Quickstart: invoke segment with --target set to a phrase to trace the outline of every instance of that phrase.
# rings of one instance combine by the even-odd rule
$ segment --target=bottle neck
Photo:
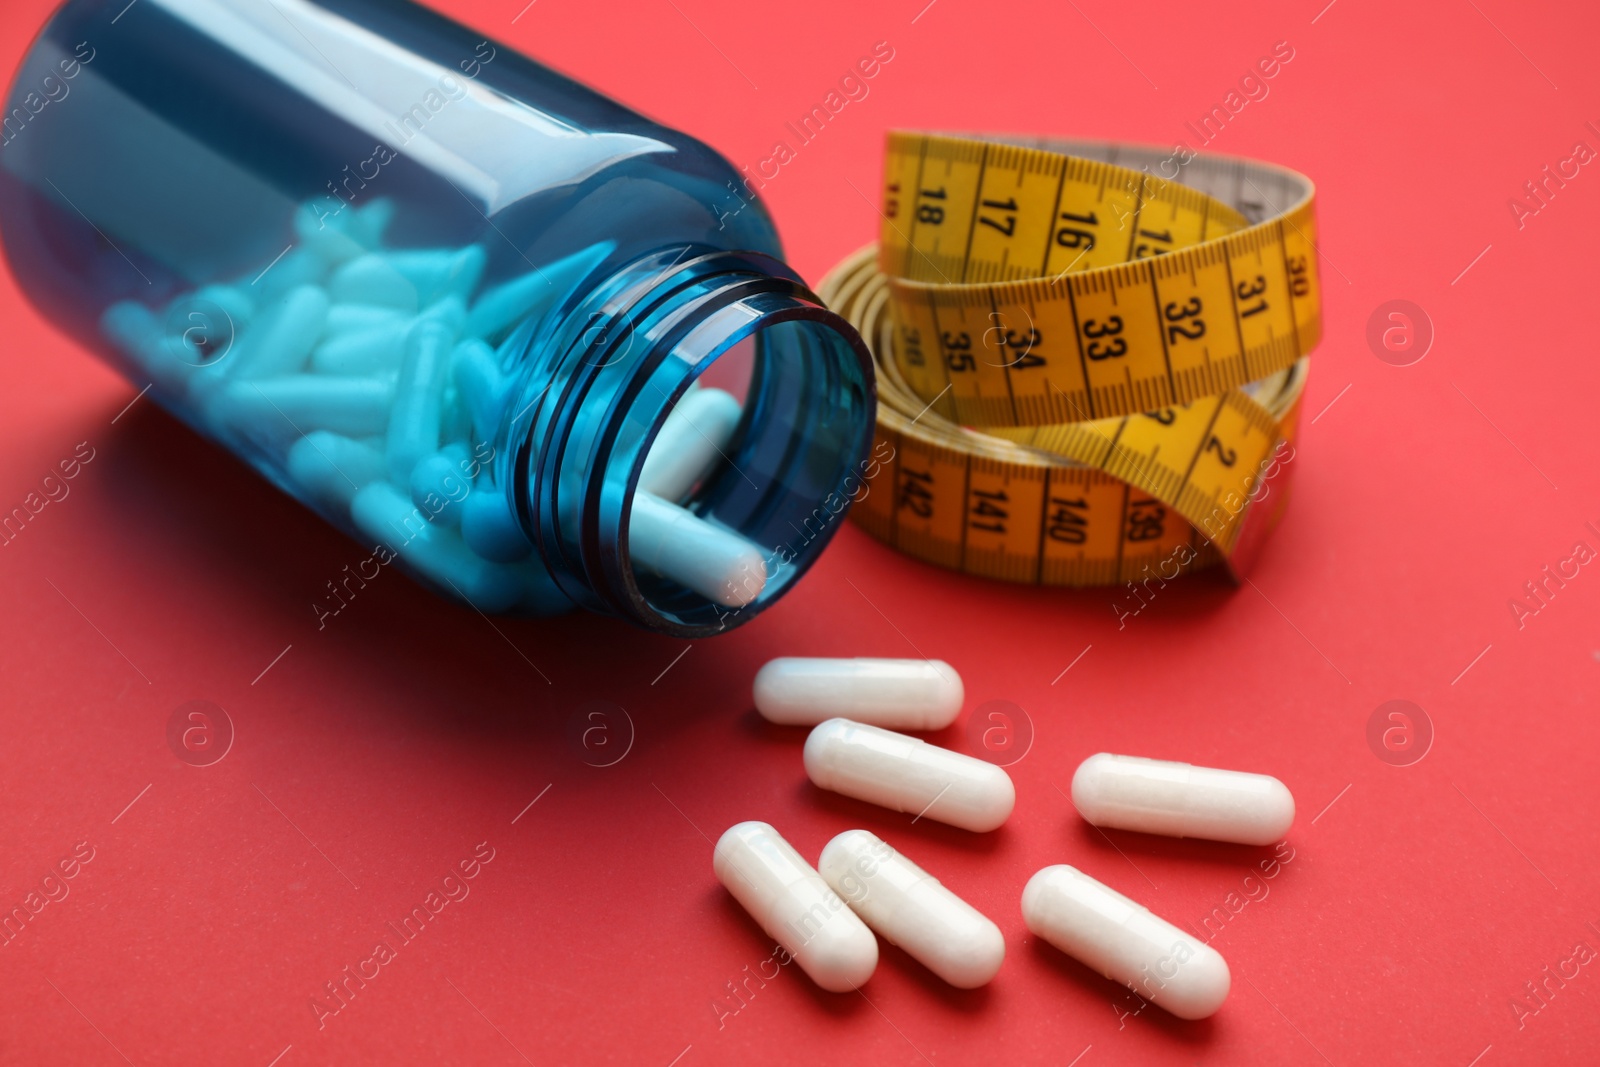
[[[782,595],[804,573],[839,527],[851,496],[860,492],[862,465],[872,441],[876,397],[870,355],[853,328],[826,308],[788,267],[764,254],[692,248],[665,249],[630,263],[593,288],[558,319],[522,337],[524,374],[506,428],[508,468],[503,481],[515,515],[559,586],[576,602],[680,637],[706,636],[746,622]],[[706,393],[669,423],[669,416],[715,365],[719,382],[746,357],[751,362],[740,409],[728,397]],[[727,405],[721,432],[687,416],[709,401]],[[663,464],[696,466],[667,487],[654,474],[640,485],[648,456],[653,472]]]

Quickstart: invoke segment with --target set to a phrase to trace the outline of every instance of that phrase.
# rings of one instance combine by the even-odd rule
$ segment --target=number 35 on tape
[[[899,132],[888,135],[880,241],[843,261],[818,287],[822,297],[854,323],[875,351],[880,399],[875,457],[893,455],[851,513],[865,530],[914,557],[976,575],[1040,584],[1085,586],[1167,577],[1220,562],[1241,577],[1282,514],[1295,455],[1294,438],[1309,358],[1321,330],[1312,184],[1284,168],[1226,157],[1196,156],[1179,166],[1170,152],[1100,143],[1012,141]]]

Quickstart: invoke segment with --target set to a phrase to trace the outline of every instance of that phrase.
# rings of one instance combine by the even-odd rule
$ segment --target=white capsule
[[[409,313],[415,313],[421,305],[416,287],[383,256],[375,254],[367,254],[350,261],[335,271],[329,282],[329,292],[335,302],[373,305],[396,308]]]
[[[967,990],[988,983],[997,973],[1005,956],[1005,941],[999,927],[910,860],[869,831],[858,829],[839,834],[825,846],[818,865],[819,873],[873,931],[898,946],[953,986]]]
[[[1072,801],[1084,819],[1094,825],[1180,837],[1189,837],[1264,846],[1282,840],[1294,821],[1294,799],[1282,782],[1271,776],[1195,766],[1185,763],[1100,753],[1087,758],[1076,770],[1072,784]]]
[[[820,788],[896,810],[978,832],[992,831],[1002,825],[1013,811],[1016,791],[1007,773],[997,765],[926,743],[920,739],[836,717],[815,727],[804,746],[804,762],[809,778]]]
[[[365,437],[384,432],[394,398],[394,383],[388,379],[338,377],[306,374],[280,378],[228,383],[207,400],[207,412],[213,422],[265,443],[281,443],[320,428],[350,437]]]
[[[362,442],[318,429],[295,441],[288,454],[287,464],[289,475],[316,501],[341,514],[347,511],[355,494],[373,482],[386,478],[387,464],[383,453]]]
[[[1022,911],[1028,930],[1103,975],[1125,985],[1137,995],[1184,1019],[1202,1019],[1216,1012],[1228,994],[1232,978],[1222,955],[1128,898],[1068,865],[1055,865],[1040,870],[1029,880],[1022,895]]]
[[[742,415],[742,407],[732,395],[720,389],[706,388],[690,392],[671,411],[652,445],[641,472],[638,488],[670,502],[681,502],[725,457],[726,450]]]
[[[685,509],[641,491],[633,496],[628,534],[630,555],[639,566],[671,580],[721,605],[739,608],[755,600],[764,589],[767,577],[764,555],[757,546],[733,532],[705,520]]]
[[[447,297],[455,297],[464,301],[472,294],[481,279],[486,262],[486,255],[482,246],[472,245],[462,249],[411,250],[391,252],[387,257],[390,265],[408,280],[416,290],[420,305],[425,306]]]
[[[772,939],[779,943],[820,987],[831,992],[847,992],[867,982],[878,963],[878,944],[873,934],[805,860],[768,823],[752,821],[734,825],[722,835],[715,848],[713,866],[717,878]]]
[[[852,659],[785,657],[769,661],[756,675],[753,695],[756,708],[770,722],[792,725],[814,725],[836,717],[898,730],[939,730],[949,725],[958,716],[964,701],[964,686],[958,674],[947,662],[930,660],[858,658]]]
[[[238,380],[274,378],[299,373],[305,369],[313,348],[324,330],[329,303],[326,293],[317,286],[305,285],[295,288],[267,307],[235,344],[237,351],[231,361],[230,375]]]
[[[504,493],[486,476],[472,490],[461,504],[461,531],[467,545],[482,558],[501,563],[513,563],[526,559],[534,549],[511,510]]]
[[[363,535],[390,546],[404,562],[445,591],[453,592],[481,611],[493,613],[509,610],[525,595],[526,577],[511,567],[485,561],[469,550],[455,531],[433,523],[390,483],[379,481],[366,486],[352,498],[351,516]]]
[[[408,485],[411,470],[419,460],[437,450],[440,444],[443,392],[457,335],[465,318],[465,308],[459,300],[450,298],[432,307],[415,322],[406,334],[394,402],[389,421],[387,450],[392,478],[399,484]]]

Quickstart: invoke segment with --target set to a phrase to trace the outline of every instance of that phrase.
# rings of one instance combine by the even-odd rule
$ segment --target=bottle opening
[[[668,412],[634,476],[627,542],[633,584],[652,612],[683,626],[725,626],[775,600],[810,564],[842,519],[852,492],[845,482],[867,447],[861,414],[866,402],[865,381],[839,372],[854,360],[851,340],[815,320],[792,319],[766,325],[712,357]]]
[[[855,330],[831,312],[782,263],[754,253],[711,252],[693,259],[678,252],[635,265],[606,284],[558,330],[564,354],[527,379],[528,413],[515,485],[528,533],[567,596],[658,630],[689,636],[711,635],[747,621],[781,596],[807,569],[840,526],[851,500],[865,489],[860,468],[873,436],[875,394],[870,357]]]

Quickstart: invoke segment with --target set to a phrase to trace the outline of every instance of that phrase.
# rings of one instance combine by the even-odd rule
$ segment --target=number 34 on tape
[[[1219,562],[1241,577],[1282,515],[1295,456],[1294,441],[1301,396],[1321,324],[1312,183],[1284,168],[1226,157],[1196,156],[1181,166],[1161,150],[1099,143],[1013,141],[899,132],[888,135],[880,241],[846,259],[818,286],[822,297],[854,323],[873,348],[879,374],[878,456],[893,455],[852,512],[859,526],[912,556],[972,574],[1030,583],[1086,586],[1170,577]]]

